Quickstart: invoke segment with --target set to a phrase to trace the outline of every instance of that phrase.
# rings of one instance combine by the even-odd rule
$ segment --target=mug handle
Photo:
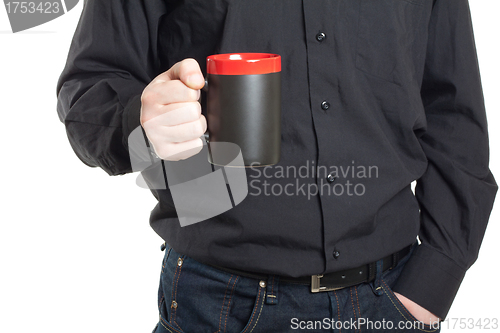
[[[206,143],[208,144],[209,142],[209,132],[208,127],[207,125],[207,130],[203,135],[204,138]],[[208,92],[208,81],[205,77],[205,83],[201,90],[202,91],[206,93]],[[200,96],[199,102],[201,103],[201,93]]]

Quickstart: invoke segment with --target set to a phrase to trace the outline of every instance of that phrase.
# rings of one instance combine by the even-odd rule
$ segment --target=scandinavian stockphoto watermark
[[[146,139],[141,127],[137,127],[130,135],[128,141],[132,170],[140,173],[137,179],[137,184],[141,187],[150,189],[154,191],[167,190],[172,199],[181,227],[187,226],[203,221],[223,213],[237,206],[247,197],[248,191],[246,168],[240,167],[244,163],[240,148],[233,143],[223,142],[208,143],[204,140],[202,150],[193,149],[193,156],[186,159],[175,161],[177,156],[170,156],[174,161],[168,161],[159,159]]]
[[[223,142],[215,142],[209,143],[203,140],[202,150],[193,149],[193,154],[180,153],[190,158],[176,161],[175,156],[171,156],[172,161],[161,160],[156,155],[140,126],[129,135],[128,142],[132,171],[140,172],[136,183],[141,187],[156,191],[165,190],[172,199],[180,223],[182,227],[203,221],[221,214],[237,206],[248,196],[304,196],[309,200],[314,197],[327,195],[342,196],[363,196],[367,190],[365,182],[379,177],[379,171],[377,166],[358,165],[355,161],[348,165],[334,165],[328,166],[318,165],[313,161],[306,161],[300,165],[280,166],[259,166],[255,164],[244,168],[243,156],[239,146],[233,143]]]
[[[249,195],[256,196],[304,196],[309,200],[317,195],[324,196],[363,196],[366,192],[366,185],[364,181],[379,177],[379,170],[377,166],[373,165],[366,166],[358,164],[352,160],[350,165],[317,165],[315,161],[307,161],[300,166],[292,165],[284,166],[280,165],[260,167],[256,166],[252,167],[249,172],[249,186],[250,188]]]
[[[78,4],[79,0],[63,0],[49,1],[45,0],[19,1],[4,0],[5,9],[6,9],[13,34],[14,33],[29,29],[41,25],[65,14],[72,9]]]

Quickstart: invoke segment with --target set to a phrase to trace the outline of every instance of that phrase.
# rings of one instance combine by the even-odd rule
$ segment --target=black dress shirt
[[[248,170],[249,194],[241,204],[219,216],[185,227],[180,227],[169,190],[152,190],[159,202],[151,213],[151,227],[176,250],[203,262],[256,272],[296,276],[333,272],[375,261],[412,243],[418,235],[421,243],[393,289],[442,318],[446,316],[466,271],[477,258],[497,188],[490,170],[487,125],[469,8],[467,0],[154,0],[87,0],[72,43],[66,65],[57,86],[59,117],[65,124],[70,142],[77,155],[87,165],[100,167],[112,176],[132,172],[126,139],[139,124],[140,95],[150,80],[185,58],[195,58],[206,75],[206,56],[217,53],[252,52],[278,53],[282,56],[282,121],[281,161],[271,169]],[[288,195],[275,195],[278,189],[289,184]],[[278,172],[302,168],[302,176]],[[306,192],[312,185],[324,189],[317,194]],[[415,179],[417,183],[414,196],[410,185]]]

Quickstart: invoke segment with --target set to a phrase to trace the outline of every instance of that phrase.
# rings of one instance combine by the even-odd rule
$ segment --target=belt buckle
[[[311,292],[315,293],[320,292],[337,290],[342,289],[345,287],[328,288],[325,286],[321,286],[320,283],[320,279],[324,276],[321,274],[317,274],[319,275],[312,275],[311,278]]]

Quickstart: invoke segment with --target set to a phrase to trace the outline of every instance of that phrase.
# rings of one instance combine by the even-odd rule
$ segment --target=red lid
[[[279,72],[281,71],[281,59],[280,55],[263,53],[232,53],[230,54],[218,54],[207,57],[207,70],[208,74],[229,75],[240,75],[263,74]]]

